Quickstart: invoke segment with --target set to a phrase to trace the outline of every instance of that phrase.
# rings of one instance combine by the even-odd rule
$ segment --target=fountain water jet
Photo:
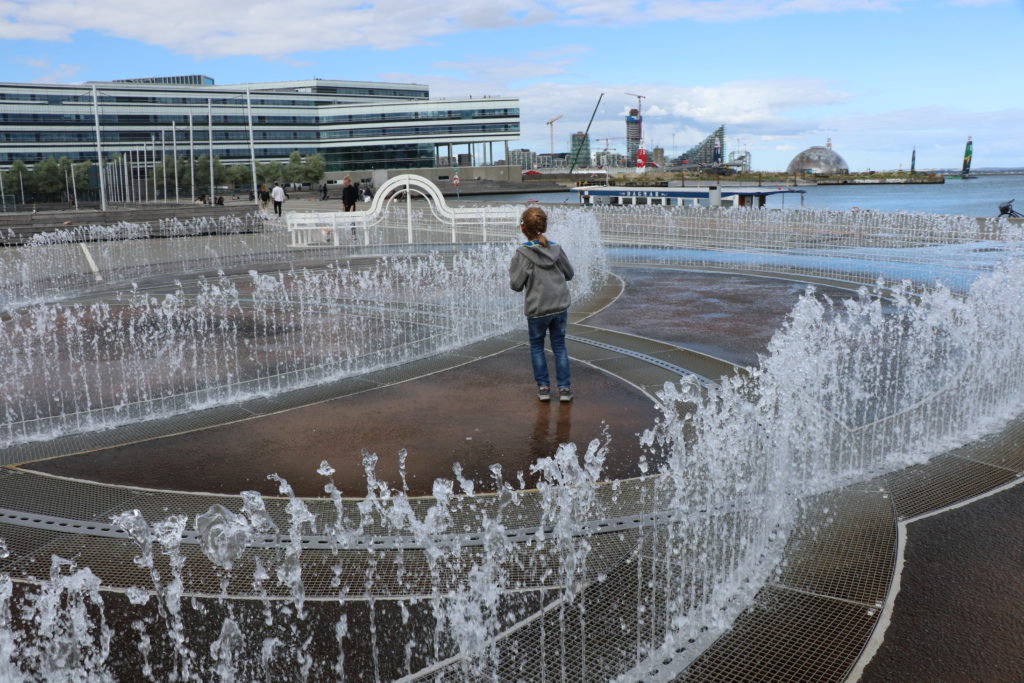
[[[685,665],[741,611],[754,593],[776,570],[801,497],[922,460],[1020,411],[1024,264],[1012,260],[973,280],[962,296],[942,286],[927,290],[909,284],[863,290],[858,300],[838,305],[803,297],[757,367],[712,386],[691,379],[666,386],[659,396],[662,418],[643,436],[651,471],[635,481],[601,482],[606,441],[597,440],[581,455],[568,445],[536,465],[543,478],[534,492],[496,480],[495,494],[482,494],[459,472],[435,483],[431,499],[416,499],[375,479],[375,456],[365,455],[368,495],[360,500],[345,499],[329,480],[323,504],[296,498],[279,478],[282,500],[270,502],[249,491],[236,504],[197,515],[195,533],[180,514],[151,525],[131,511],[116,518],[140,553],[129,600],[148,611],[133,630],[143,644],[140,668],[181,679],[221,676],[265,677],[289,669],[312,677],[357,674],[377,678],[641,677],[657,668],[664,679]],[[0,650],[14,653],[13,680],[61,667],[85,674],[109,675],[102,634],[85,658],[45,663],[18,647],[32,637],[21,626],[29,608],[16,602],[7,578],[0,591]],[[252,294],[287,302],[261,318],[264,330],[305,329],[311,305],[288,288],[300,274],[254,280]],[[361,306],[389,308],[396,281],[415,289],[419,273],[435,274],[447,264],[429,260],[396,267],[395,283],[384,269],[354,282],[353,289],[386,292],[358,299]],[[610,214],[583,212],[580,225],[596,219],[608,243],[627,241],[645,229],[645,215],[618,214],[613,233]],[[63,584],[60,571],[39,582],[41,592],[57,591],[64,603],[84,586],[90,596],[100,587],[88,574]],[[220,280],[204,293],[203,308],[234,311],[239,286]],[[219,596],[204,592],[197,578],[211,563],[220,569]],[[422,306],[452,312],[459,304],[438,302],[429,289]],[[168,643],[173,654],[169,660],[150,657]],[[70,337],[78,349],[90,346],[76,330]],[[177,301],[167,299],[166,317],[173,317]],[[325,462],[318,471],[329,479],[334,468]],[[58,336],[39,314],[47,338]],[[202,620],[217,625],[210,631],[192,625]],[[717,232],[702,247],[714,253]],[[256,597],[248,610],[234,599]],[[624,641],[608,650],[610,632]],[[682,211],[664,218],[702,218]],[[480,276],[467,264],[466,278]],[[745,226],[755,215],[739,214]]]

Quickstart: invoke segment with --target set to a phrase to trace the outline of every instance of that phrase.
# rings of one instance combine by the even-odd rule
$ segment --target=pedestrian
[[[282,216],[282,206],[287,194],[279,184],[275,182],[272,190],[271,191],[271,198],[273,201],[275,215]]]
[[[260,185],[259,192],[259,197],[262,211],[265,213],[268,207],[268,203],[270,199],[270,192],[267,190],[265,185]]]
[[[327,184],[323,183],[321,187],[321,201],[324,201],[328,199],[328,191]]]
[[[561,246],[546,239],[547,215],[540,207],[529,207],[521,215],[520,230],[528,240],[518,247],[509,266],[510,287],[516,292],[525,290],[524,311],[527,317],[532,367],[540,401],[547,402],[552,398],[548,368],[544,350],[545,337],[550,335],[550,345],[554,356],[559,401],[568,402],[573,400],[569,362],[565,341],[570,294],[566,283],[573,278],[575,272]]]
[[[342,198],[343,206],[343,211],[348,212],[355,211],[355,208],[358,196],[358,188],[351,183],[351,179],[349,176],[345,176],[343,180]]]

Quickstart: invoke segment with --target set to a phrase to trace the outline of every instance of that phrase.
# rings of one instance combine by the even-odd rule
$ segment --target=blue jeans
[[[559,388],[568,388],[571,384],[569,361],[565,341],[565,337],[567,325],[567,311],[547,316],[527,319],[528,323],[532,366],[537,386],[550,386],[549,374],[544,349],[545,337],[550,330],[551,346],[555,362],[557,384]]]

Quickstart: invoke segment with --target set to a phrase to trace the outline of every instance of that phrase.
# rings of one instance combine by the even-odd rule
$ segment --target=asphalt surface
[[[861,683],[950,682],[1021,683],[1024,679],[1024,485],[1018,485],[969,504],[909,523],[900,591],[882,645],[863,672]]]

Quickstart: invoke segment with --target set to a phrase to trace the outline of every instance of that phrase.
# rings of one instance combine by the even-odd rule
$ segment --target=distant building
[[[536,167],[544,169],[561,168],[567,168],[567,152],[561,152],[552,154],[548,153],[536,154]]]
[[[665,150],[661,147],[654,147],[650,153],[650,162],[658,167],[663,168],[665,165]]]
[[[629,109],[629,112],[625,119],[626,127],[627,152],[626,155],[629,164],[635,163],[638,149],[642,140],[642,118],[639,109]]]
[[[509,97],[431,100],[427,85],[318,79],[216,86],[207,75],[187,75],[68,85],[54,84],[0,83],[0,169],[19,159],[30,166],[45,159],[68,158],[71,162],[97,161],[96,119],[98,115],[103,157],[109,159],[140,150],[145,145],[169,156],[176,140],[178,155],[187,154],[190,141],[194,143],[196,155],[207,154],[212,145],[212,154],[226,164],[248,163],[253,154],[257,162],[286,162],[292,152],[323,155],[328,173],[353,170],[436,167],[441,156],[476,161],[494,160],[494,142],[502,145],[519,138],[519,100]],[[250,148],[250,103],[252,127]]]
[[[571,135],[570,151],[568,157],[570,167],[575,162],[576,167],[589,167],[591,164],[591,152],[589,135],[583,132],[577,132]]]
[[[679,157],[678,162],[693,165],[711,166],[721,164],[725,155],[725,126],[722,125],[701,142],[690,149]]]
[[[740,172],[745,173],[749,173],[751,170],[751,157],[749,151],[743,151],[741,152],[730,152],[729,157],[728,166],[735,168]]]
[[[813,146],[797,154],[788,165],[786,173],[794,175],[844,175],[849,173],[848,163],[832,149],[831,140],[828,139],[825,146]]]
[[[204,75],[186,75],[184,76],[155,77],[128,79],[116,79],[111,82],[118,83],[150,84],[171,85],[187,85],[210,86],[216,85],[214,79]]]
[[[601,168],[615,168],[625,166],[625,158],[623,154],[606,150],[601,150],[594,153],[595,161],[595,165]]]
[[[508,165],[520,165],[524,171],[534,169],[537,165],[535,153],[528,149],[509,150],[507,161]]]

